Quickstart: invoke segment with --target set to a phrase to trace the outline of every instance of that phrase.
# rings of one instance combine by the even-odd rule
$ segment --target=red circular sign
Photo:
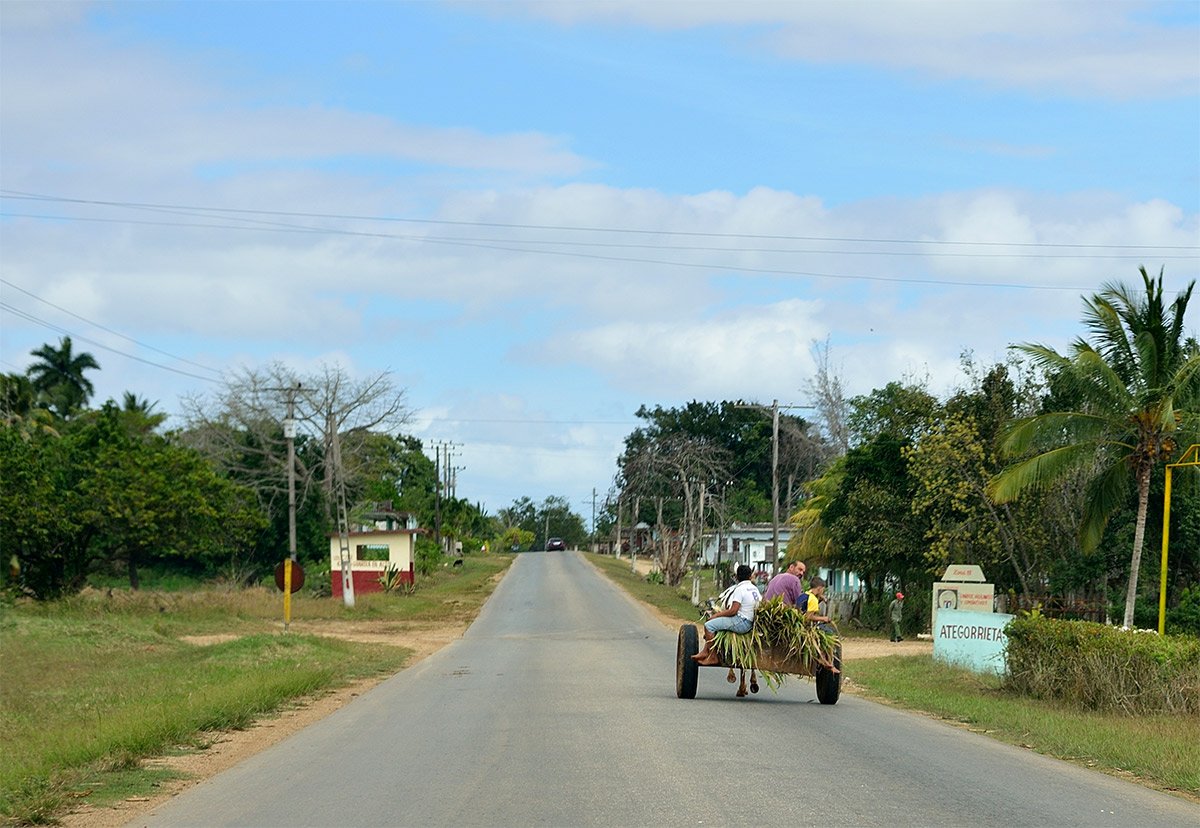
[[[297,562],[293,562],[291,576],[291,593],[296,593],[303,587],[305,576],[302,566]],[[284,591],[284,574],[285,562],[281,562],[275,569],[274,574],[275,582],[277,587],[280,591]]]

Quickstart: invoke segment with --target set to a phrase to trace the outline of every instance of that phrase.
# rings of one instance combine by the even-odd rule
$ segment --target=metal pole
[[[1166,596],[1170,509],[1172,478],[1172,466],[1167,464],[1165,475],[1163,526],[1162,540],[1160,586],[1158,626],[1158,634],[1165,635]]]
[[[778,473],[779,425],[779,404],[777,398],[773,403],[772,474],[772,510],[773,514],[772,569],[773,573],[778,563],[779,547],[779,499],[778,490],[779,486]]]
[[[1165,633],[1166,596],[1167,579],[1170,507],[1172,484],[1172,470],[1176,467],[1200,467],[1200,444],[1192,444],[1183,454],[1178,462],[1166,465],[1164,493],[1164,511],[1160,582],[1159,615],[1158,631],[1161,636]]]

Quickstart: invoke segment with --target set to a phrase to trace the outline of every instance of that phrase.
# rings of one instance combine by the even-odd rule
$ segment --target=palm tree
[[[123,397],[121,412],[123,421],[132,433],[147,435],[151,433],[166,421],[168,415],[154,410],[159,405],[157,401],[151,402],[145,398],[139,398],[134,392],[125,391]]]
[[[30,353],[41,360],[31,365],[27,372],[36,390],[42,394],[47,401],[47,406],[54,409],[56,414],[65,419],[73,412],[83,407],[94,392],[93,384],[83,375],[86,370],[97,370],[101,367],[90,353],[84,352],[73,354],[71,337],[63,336],[57,349],[47,343]]]
[[[1028,344],[1017,346],[1068,389],[1078,401],[1077,410],[1050,412],[1012,422],[1007,430],[1003,448],[1011,455],[1026,456],[991,480],[990,493],[999,503],[1013,500],[1025,489],[1041,486],[1074,471],[1093,470],[1080,531],[1081,546],[1086,553],[1097,548],[1110,514],[1127,500],[1131,481],[1137,485],[1137,515],[1123,626],[1132,627],[1152,471],[1200,435],[1200,350],[1194,338],[1185,338],[1184,318],[1195,280],[1167,306],[1163,302],[1162,271],[1156,281],[1141,267],[1145,296],[1122,284],[1107,284],[1085,304],[1084,322],[1093,334],[1093,342],[1077,339],[1066,357],[1045,346]]]

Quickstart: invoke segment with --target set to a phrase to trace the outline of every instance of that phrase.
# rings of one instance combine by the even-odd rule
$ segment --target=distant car
[[[558,551],[566,549],[566,544],[561,538],[550,538],[546,544],[546,551]]]

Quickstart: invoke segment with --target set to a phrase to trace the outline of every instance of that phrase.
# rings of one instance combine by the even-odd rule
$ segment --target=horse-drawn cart
[[[730,671],[731,677],[734,669],[742,670],[742,683],[738,696],[745,695],[745,671],[751,671],[751,691],[758,691],[753,671],[814,677],[818,699],[821,704],[836,704],[840,694],[841,676],[841,645],[837,642],[832,657],[832,668],[815,659],[806,659],[790,656],[780,648],[767,648],[758,653],[754,665],[730,664],[723,657],[720,664],[714,666]],[[685,623],[680,628],[678,636],[676,671],[676,689],[678,698],[694,699],[696,695],[700,665],[691,657],[698,653],[700,640],[697,626]]]

